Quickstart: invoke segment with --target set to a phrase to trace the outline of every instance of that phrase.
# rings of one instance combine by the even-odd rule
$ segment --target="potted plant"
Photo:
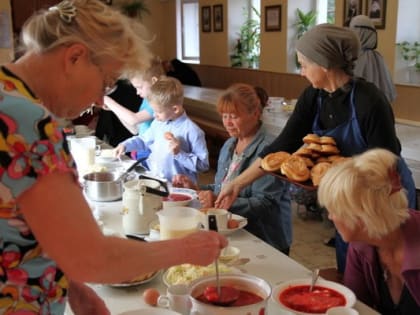
[[[144,13],[150,14],[150,11],[146,4],[144,0],[126,0],[126,1],[122,3],[121,8],[122,12],[128,16],[135,18],[137,18],[142,19]]]
[[[420,43],[416,41],[414,42],[404,41],[396,44],[400,55],[407,63],[408,77],[409,82],[417,84],[420,83]]]
[[[239,66],[253,68],[257,68],[259,63],[260,47],[260,13],[252,6],[252,10],[259,19],[254,19],[250,17],[249,13],[244,8],[246,19],[240,28],[238,35],[237,43],[234,50],[234,53],[231,57],[232,62],[232,66]]]
[[[413,66],[414,67],[416,71],[420,71],[420,43],[416,41],[414,42],[403,41],[403,42],[398,43],[396,44],[403,59],[404,60],[408,62],[409,66]]]
[[[317,12],[312,10],[308,11],[310,12],[305,13],[298,8],[297,7],[296,12],[297,18],[295,23],[293,24],[296,28],[296,38],[298,39],[307,31],[312,27],[314,26],[316,22]],[[300,68],[300,64],[299,64],[297,59],[297,55],[295,53],[295,63],[298,70]]]

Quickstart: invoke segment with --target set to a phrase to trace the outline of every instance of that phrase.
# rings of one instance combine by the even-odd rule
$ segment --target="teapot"
[[[149,231],[149,224],[158,218],[156,212],[162,208],[162,197],[167,197],[169,193],[166,183],[155,178],[140,175],[138,179],[128,181],[123,184],[124,190],[122,197],[123,211],[122,225],[125,234],[147,234]]]

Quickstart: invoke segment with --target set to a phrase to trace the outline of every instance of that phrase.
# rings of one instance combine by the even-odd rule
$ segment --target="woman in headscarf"
[[[311,86],[305,89],[299,98],[294,111],[279,136],[261,152],[258,159],[245,171],[231,182],[224,186],[216,202],[216,206],[228,209],[241,189],[258,178],[266,174],[260,167],[261,161],[267,154],[278,151],[295,152],[302,144],[302,138],[309,133],[314,133],[320,136],[330,136],[334,138],[340,151],[343,156],[350,156],[361,153],[371,148],[385,148],[400,156],[401,147],[395,131],[393,110],[382,92],[372,83],[353,77],[354,62],[359,54],[360,45],[356,35],[350,29],[327,24],[321,24],[311,29],[302,36],[297,43],[297,54],[298,60],[301,65],[301,75],[305,76],[310,82]],[[403,185],[407,191],[411,208],[415,209],[415,186],[410,171],[401,157],[398,163],[398,169],[401,175]],[[337,234],[336,243],[336,248],[338,271],[344,272],[347,246]]]
[[[351,20],[350,27],[358,36],[361,44],[361,52],[355,63],[354,76],[361,77],[375,84],[386,96],[389,102],[393,102],[396,97],[396,90],[392,81],[392,77],[390,72],[386,65],[382,56],[376,49],[377,47],[377,33],[374,25],[370,18],[364,15],[358,15]]]

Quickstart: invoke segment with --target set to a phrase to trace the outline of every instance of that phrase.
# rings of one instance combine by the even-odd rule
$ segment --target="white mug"
[[[192,304],[190,298],[190,291],[188,286],[183,284],[178,284],[176,285],[172,285],[168,287],[166,295],[162,295],[158,297],[158,302],[157,302],[159,306],[168,308],[179,313],[183,315],[189,315],[191,310]]]
[[[208,216],[211,215],[215,215],[216,219],[217,225],[218,230],[226,230],[229,217],[231,216],[231,213],[225,209],[213,208],[207,208],[204,210],[202,209],[201,211],[205,212],[207,217],[205,222],[204,223],[205,228],[208,229]]]

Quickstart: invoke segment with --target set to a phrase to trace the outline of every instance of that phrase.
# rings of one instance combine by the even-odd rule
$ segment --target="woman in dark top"
[[[360,44],[356,34],[349,29],[328,24],[321,24],[313,28],[302,36],[297,43],[297,52],[298,60],[301,65],[301,74],[307,78],[311,84],[299,98],[294,111],[281,133],[274,141],[261,152],[260,157],[250,167],[233,181],[224,187],[216,202],[217,207],[228,208],[240,190],[251,182],[265,174],[260,168],[261,159],[269,153],[279,151],[295,152],[302,144],[302,138],[309,133],[313,133],[323,136],[333,136],[342,155],[349,156],[363,152],[368,149],[378,147],[387,149],[400,156],[401,147],[396,134],[392,109],[384,94],[373,84],[360,79],[354,79],[352,71],[360,49]],[[403,185],[407,191],[411,208],[415,208],[415,186],[410,172],[404,161],[400,157],[399,166]],[[347,246],[337,234],[336,241],[336,248],[338,271],[344,272]]]

